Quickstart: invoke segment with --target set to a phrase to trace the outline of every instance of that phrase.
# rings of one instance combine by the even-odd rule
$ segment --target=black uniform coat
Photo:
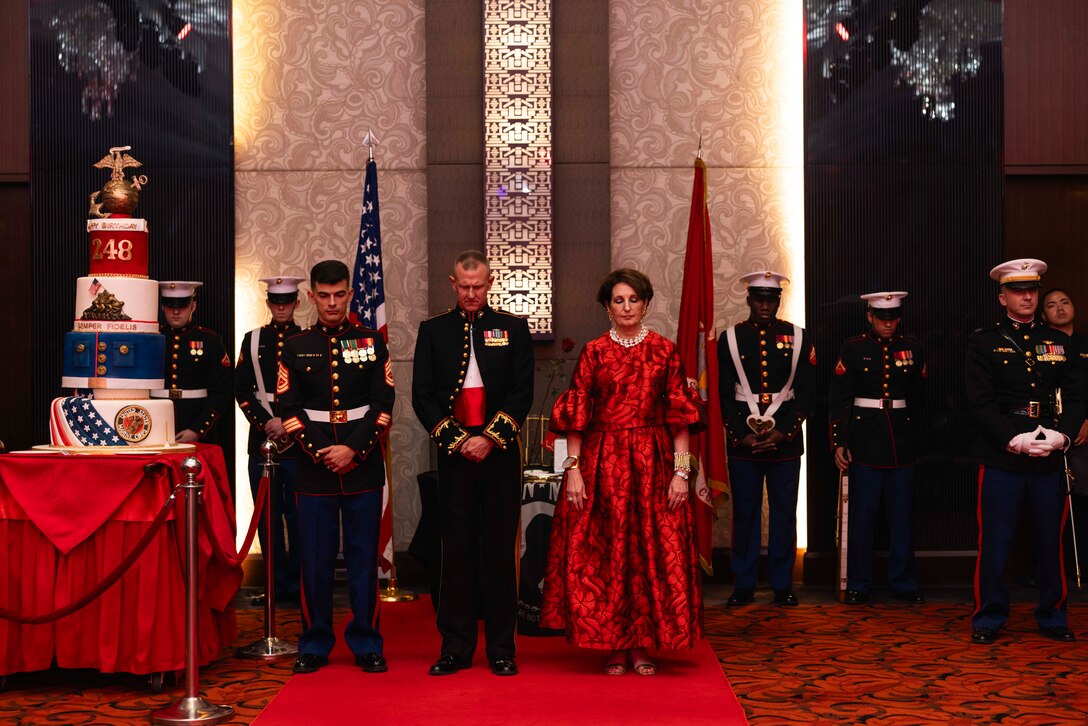
[[[243,413],[250,424],[247,453],[251,455],[260,455],[260,444],[268,438],[264,428],[268,421],[279,414],[279,401],[267,402],[273,413],[271,415],[259,399],[256,374],[250,357],[253,333],[258,333],[258,365],[266,394],[274,395],[276,391],[278,364],[287,339],[301,332],[301,328],[292,321],[284,324],[270,323],[244,335],[237,361],[235,376],[235,397]]]
[[[318,324],[286,340],[278,369],[276,392],[284,427],[294,439],[298,472],[295,489],[300,494],[323,495],[352,494],[380,489],[385,483],[385,468],[379,438],[389,429],[395,394],[388,349],[380,333],[346,321],[334,327]],[[322,462],[319,450],[335,444],[346,445],[356,452],[357,466],[347,473],[339,474],[329,471]],[[334,423],[327,418],[312,421],[304,409],[323,411],[347,411],[364,406],[371,407],[361,419]]]
[[[850,452],[854,463],[873,467],[890,468],[910,465],[915,463],[920,413],[924,400],[923,384],[926,372],[921,344],[910,337],[895,335],[889,340],[881,340],[871,332],[846,340],[835,367],[830,390],[830,434],[832,447],[846,447]],[[882,409],[854,407],[854,398],[906,400],[908,406],[903,409]]]
[[[973,453],[979,463],[1014,472],[1048,472],[1062,470],[1062,452],[1053,452],[1045,458],[1009,453],[1006,446],[1018,434],[1033,430],[1039,425],[1059,431],[1073,440],[1084,418],[1085,409],[1080,362],[1070,349],[1070,339],[1066,334],[1041,324],[1022,324],[1007,318],[998,324],[975,331],[968,339],[966,358],[966,391],[976,431]],[[1040,402],[1042,415],[1038,418],[1011,412],[1012,408],[1027,406],[1031,402]],[[1061,389],[1062,413],[1058,415],[1047,409],[1054,406],[1056,389]]]
[[[736,325],[736,336],[741,363],[753,394],[776,393],[784,387],[790,375],[794,345],[801,345],[801,353],[793,383],[795,398],[784,402],[774,414],[775,428],[786,436],[787,441],[775,450],[753,454],[751,450],[739,446],[739,441],[752,432],[747,422],[750,412],[747,402],[736,401],[735,388],[739,380],[729,349],[727,335],[721,334],[718,340],[719,384],[720,404],[727,435],[727,452],[730,457],[748,460],[776,461],[799,458],[804,450],[802,424],[810,410],[816,362],[815,350],[807,333],[802,330],[801,340],[796,342],[792,323],[776,319],[765,327],[749,320]],[[762,414],[769,406],[761,403],[759,409]]]
[[[412,402],[416,415],[444,455],[455,455],[462,443],[472,435],[484,434],[503,450],[518,446],[518,436],[532,404],[534,379],[534,357],[528,324],[525,319],[486,306],[471,316],[458,307],[427,320],[420,325],[413,368]],[[473,347],[486,395],[485,426],[466,428],[454,416],[454,402],[464,383],[469,360],[469,329],[473,331]]]
[[[219,334],[207,328],[192,323],[176,331],[167,325],[160,326],[166,345],[164,382],[167,389],[207,389],[208,395],[204,398],[183,398],[174,400],[175,431],[193,430],[201,441],[214,443],[214,427],[219,418],[231,409],[233,365]]]

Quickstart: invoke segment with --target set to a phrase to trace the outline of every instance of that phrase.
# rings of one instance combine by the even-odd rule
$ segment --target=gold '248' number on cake
[[[132,259],[132,250],[133,244],[131,240],[125,239],[117,241],[111,238],[103,244],[102,238],[92,238],[92,244],[93,248],[92,255],[92,260],[99,260],[104,259],[128,261]]]

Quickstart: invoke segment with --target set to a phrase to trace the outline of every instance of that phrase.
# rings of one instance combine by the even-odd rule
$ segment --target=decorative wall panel
[[[331,0],[285,3],[275,0],[234,0],[236,143],[237,294],[239,335],[267,320],[260,277],[280,272],[307,276],[311,265],[321,259],[340,259],[353,268],[362,201],[363,169],[367,155],[362,140],[370,128],[381,142],[375,149],[378,170],[389,339],[397,396],[391,433],[395,547],[405,551],[420,515],[415,475],[429,467],[429,440],[410,410],[411,361],[418,324],[427,314],[427,252],[423,4],[422,0],[368,0],[346,3]],[[312,323],[316,315],[304,298],[298,317],[305,324]]]
[[[534,339],[549,339],[554,335],[552,314],[552,184],[551,0],[484,0],[485,247],[495,279],[491,294],[498,306],[514,314],[527,317]]]
[[[646,321],[649,327],[671,338],[676,335],[695,154],[702,133],[703,157],[707,165],[708,206],[714,243],[715,297],[718,331],[746,317],[745,290],[736,277],[754,268],[771,267],[790,275],[797,283],[784,299],[783,314],[803,323],[804,279],[802,264],[801,194],[800,61],[801,9],[796,3],[761,0],[665,0],[658,2],[611,0],[610,48],[612,241],[612,267],[632,266],[650,275],[656,294]],[[726,503],[716,524],[715,545],[724,547],[729,542],[730,508]]]

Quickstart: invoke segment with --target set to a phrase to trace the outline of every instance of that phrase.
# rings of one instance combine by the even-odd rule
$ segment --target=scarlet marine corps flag
[[[726,491],[728,486],[728,473],[724,450],[725,442],[718,388],[717,335],[714,320],[713,272],[711,234],[706,198],[706,168],[703,160],[696,158],[677,340],[677,346],[690,385],[695,386],[705,406],[707,428],[690,439],[690,451],[700,463],[694,483],[696,541],[701,565],[708,574],[712,574],[712,552],[713,498]]]

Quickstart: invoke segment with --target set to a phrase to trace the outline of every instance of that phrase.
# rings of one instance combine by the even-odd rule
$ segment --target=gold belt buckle
[[[1040,418],[1040,402],[1032,401],[1028,403],[1028,414],[1029,418]]]
[[[888,410],[893,408],[892,403],[893,403],[892,399],[882,398],[884,399],[880,399],[880,410]]]
[[[772,402],[772,393],[761,393],[759,400],[760,405],[769,406]]]
[[[183,397],[183,390],[179,389],[171,388],[168,396],[170,400],[181,400]]]
[[[329,411],[329,417],[330,423],[346,423],[348,419],[347,418],[347,412],[343,410]]]

